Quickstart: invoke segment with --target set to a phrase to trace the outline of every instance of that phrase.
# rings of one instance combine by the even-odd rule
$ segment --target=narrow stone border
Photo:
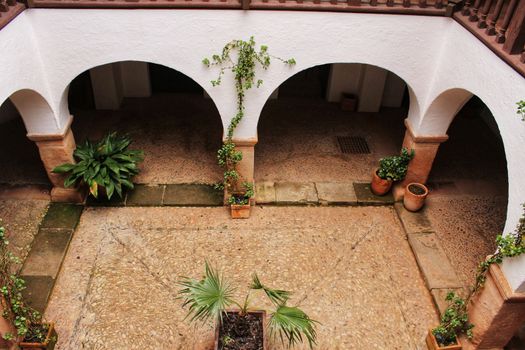
[[[419,211],[414,213],[406,210],[402,203],[395,203],[394,207],[405,231],[409,245],[410,245],[421,273],[425,281],[427,287],[432,296],[435,305],[441,315],[445,310],[447,306],[445,299],[448,292],[453,291],[464,297],[468,294],[468,290],[462,285],[445,252],[442,247],[429,219],[425,215],[424,211]]]
[[[26,289],[23,291],[24,297],[28,304],[41,313],[45,311],[46,306],[70,243],[73,233],[79,221],[83,210],[83,206],[74,204],[56,203],[51,203],[40,225],[38,233],[35,236],[29,253],[24,262],[20,275],[26,282]]]
[[[214,189],[213,185],[203,184],[168,184],[154,185],[136,184],[134,189],[124,194],[122,199],[115,194],[110,201],[98,201],[89,195],[86,203],[87,206],[117,207],[136,206],[178,206],[203,207],[224,206],[223,191]]]

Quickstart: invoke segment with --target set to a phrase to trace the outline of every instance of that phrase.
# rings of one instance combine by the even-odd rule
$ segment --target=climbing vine
[[[519,100],[521,101],[517,102],[517,113],[522,119],[522,121],[525,121],[525,101],[523,100]]]
[[[479,264],[478,267],[474,285],[472,288],[472,296],[483,287],[486,280],[486,276],[491,265],[496,263],[499,264],[503,262],[504,258],[509,258],[518,256],[525,253],[525,243],[522,238],[525,233],[525,211],[520,220],[514,232],[505,236],[498,235],[496,239],[497,247],[496,253],[490,256]],[[525,204],[523,209],[525,210]]]
[[[233,141],[233,137],[235,130],[243,118],[245,111],[245,93],[254,86],[259,87],[264,82],[260,79],[256,79],[256,68],[259,64],[265,71],[270,66],[271,58],[275,58],[290,66],[296,63],[293,58],[286,60],[273,56],[268,53],[268,47],[263,45],[257,50],[253,35],[248,41],[240,40],[234,40],[226,44],[222,50],[221,54],[215,54],[210,58],[204,58],[202,63],[209,67],[215,66],[219,67],[219,73],[217,78],[211,81],[212,86],[219,86],[226,71],[231,70],[234,75],[236,94],[237,113],[232,119],[227,130],[226,138],[218,152],[217,156],[219,165],[225,169],[222,182],[216,186],[221,189],[225,189],[228,193],[232,192],[241,180],[246,193],[242,202],[249,200],[253,193],[250,189],[253,184],[249,184],[242,180],[236,169],[236,165],[242,160],[242,152],[237,150]],[[231,57],[233,52],[237,53],[236,61]]]

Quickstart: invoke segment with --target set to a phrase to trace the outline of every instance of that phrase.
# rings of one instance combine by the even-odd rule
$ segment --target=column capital
[[[447,135],[416,135],[414,131],[413,127],[409,119],[405,119],[404,123],[405,123],[406,128],[407,132],[415,143],[442,143],[448,140],[449,136]]]
[[[70,115],[67,122],[62,128],[62,130],[56,133],[52,134],[29,133],[28,132],[27,136],[31,141],[37,142],[54,141],[58,141],[64,139],[71,130],[71,125],[73,121],[73,115]]]
[[[251,147],[255,146],[258,142],[258,138],[257,137],[253,137],[251,138],[239,139],[233,138],[232,141],[236,146],[241,147]],[[223,142],[227,140],[225,139],[223,139]]]

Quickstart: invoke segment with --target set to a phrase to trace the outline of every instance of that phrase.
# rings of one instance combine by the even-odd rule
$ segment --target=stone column
[[[254,148],[257,141],[256,137],[253,139],[234,139],[233,141],[235,145],[236,150],[241,151],[243,156],[241,161],[237,165],[236,169],[240,177],[240,182],[247,182],[254,183]],[[225,192],[225,204],[228,197],[229,197],[229,193]],[[253,198],[251,203],[254,204]]]
[[[402,181],[394,186],[393,193],[395,200],[400,200],[403,198],[406,185],[412,182],[416,182],[425,184],[431,171],[433,162],[439,148],[440,144],[448,139],[447,135],[432,136],[426,135],[420,136],[416,136],[408,120],[405,119],[406,131],[402,147],[408,148],[409,152],[412,148],[415,152],[415,156],[410,162],[405,180]]]
[[[47,135],[28,135],[28,138],[35,142],[38,147],[40,156],[48,176],[53,186],[51,193],[51,200],[54,202],[68,202],[79,203],[83,202],[84,196],[82,192],[79,188],[64,188],[64,179],[68,176],[63,174],[56,174],[52,172],[55,167],[64,163],[74,163],[73,153],[76,147],[73,134],[69,126],[63,134]]]
[[[525,293],[521,293],[513,291],[498,265],[495,264],[490,267],[484,287],[473,297],[468,306],[469,322],[475,325],[473,332],[474,336],[471,341],[465,338],[460,339],[465,350],[484,349],[503,349],[525,321]]]

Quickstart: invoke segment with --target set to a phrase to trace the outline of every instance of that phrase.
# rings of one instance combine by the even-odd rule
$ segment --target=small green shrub
[[[472,337],[472,331],[473,325],[469,323],[468,318],[466,303],[464,299],[458,296],[453,292],[449,292],[446,297],[446,299],[449,303],[448,307],[442,315],[439,326],[433,329],[432,332],[440,346],[446,346],[455,344],[459,335],[466,334],[470,340]]]
[[[379,164],[379,168],[377,174],[380,178],[386,180],[399,181],[405,178],[410,160],[414,157],[415,151],[413,150],[409,153],[407,149],[403,148],[399,156],[395,156],[387,157],[380,159]]]
[[[56,173],[70,173],[64,182],[64,186],[67,187],[84,183],[89,187],[90,194],[97,198],[99,193],[99,186],[105,187],[107,199],[111,199],[115,192],[122,198],[123,188],[133,189],[133,184],[131,178],[139,172],[137,163],[143,160],[143,152],[139,150],[127,150],[132,141],[129,137],[119,136],[114,132],[109,134],[97,143],[93,143],[88,140],[82,145],[77,146],[74,156],[77,163],[73,164],[67,163],[61,165],[52,170]]]
[[[183,307],[188,307],[188,316],[191,321],[213,321],[216,326],[220,325],[230,305],[236,305],[240,310],[239,316],[245,316],[250,311],[250,291],[262,291],[273,305],[273,309],[269,311],[270,315],[269,326],[270,334],[279,338],[284,344],[286,339],[287,345],[291,346],[302,342],[304,337],[308,342],[311,349],[316,342],[316,321],[312,320],[306,313],[297,307],[287,305],[291,293],[287,291],[269,288],[260,281],[257,275],[253,274],[250,289],[242,304],[234,300],[234,289],[228,281],[223,278],[219,271],[213,268],[206,261],[205,268],[205,275],[201,280],[185,277],[178,283],[182,288],[178,293],[183,302]]]

